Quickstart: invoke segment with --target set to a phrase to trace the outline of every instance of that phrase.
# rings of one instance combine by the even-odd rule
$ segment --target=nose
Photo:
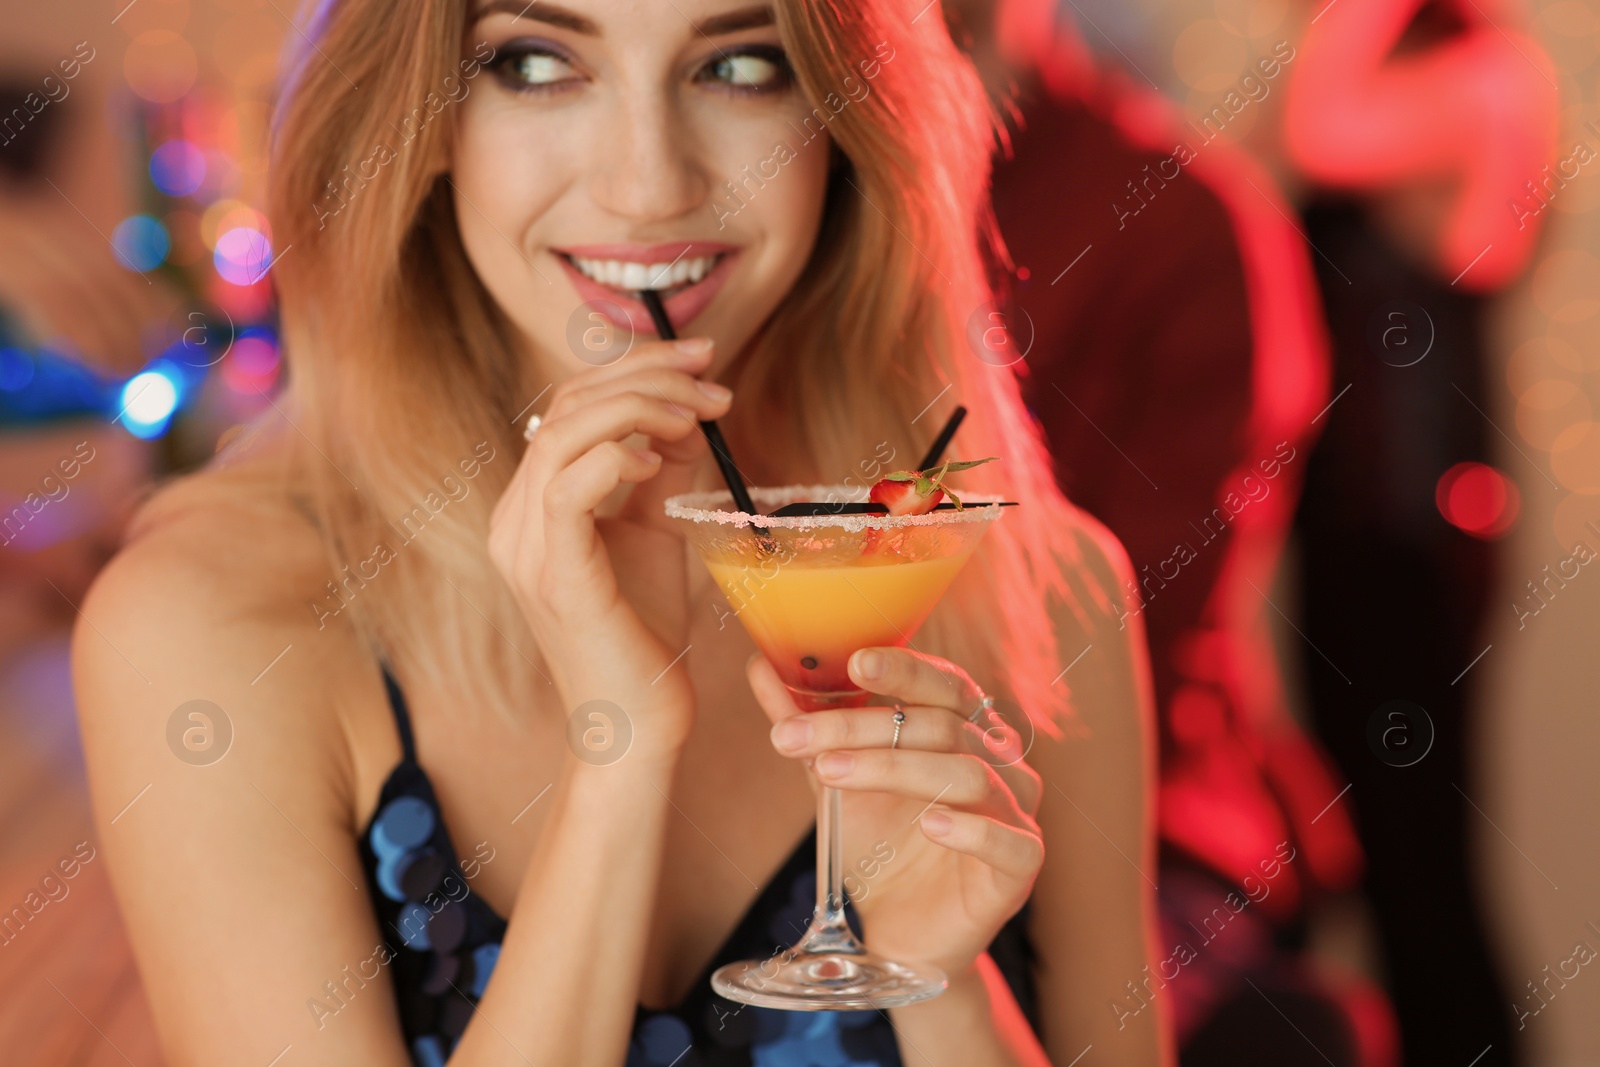
[[[639,223],[684,217],[707,202],[712,182],[707,170],[695,159],[692,134],[675,107],[670,92],[628,93],[619,97],[611,120],[598,136],[591,192],[597,204],[611,213]]]

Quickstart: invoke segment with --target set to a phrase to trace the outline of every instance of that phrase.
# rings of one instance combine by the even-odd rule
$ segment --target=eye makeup
[[[702,63],[693,76],[694,82],[719,91],[740,95],[762,95],[783,92],[795,84],[795,74],[785,51],[778,45],[753,43],[722,48]],[[546,93],[560,91],[585,80],[577,59],[561,42],[541,37],[517,37],[498,47],[498,55],[490,66],[498,81],[509,90],[521,93]]]

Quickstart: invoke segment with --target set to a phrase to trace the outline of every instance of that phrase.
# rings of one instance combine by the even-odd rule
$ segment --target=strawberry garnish
[[[998,456],[972,461],[946,461],[936,469],[928,471],[901,470],[886,475],[872,486],[869,492],[869,499],[886,507],[890,515],[898,516],[924,514],[932,511],[945,497],[959,509],[963,507],[962,500],[942,481],[947,474],[971,468],[998,458]],[[872,553],[877,547],[882,531],[869,527],[864,540],[864,551]]]
[[[937,469],[930,471],[898,471],[890,473],[873,485],[869,493],[869,499],[885,505],[891,515],[910,515],[928,513],[946,496],[959,509],[963,507],[961,500],[942,481],[947,474],[972,468],[999,457],[988,457],[977,461],[946,461]]]

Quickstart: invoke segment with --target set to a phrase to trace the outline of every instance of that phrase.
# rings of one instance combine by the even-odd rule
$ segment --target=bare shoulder
[[[1069,503],[1067,509],[1065,557],[1059,560],[1068,576],[1075,598],[1090,616],[1079,620],[1079,625],[1089,629],[1097,629],[1096,616],[1108,616],[1113,627],[1117,626],[1120,612],[1128,608],[1135,580],[1135,569],[1122,543],[1112,531],[1087,511]]]
[[[149,760],[204,764],[205,729],[179,729],[176,742],[168,738],[169,719],[188,704],[211,723],[218,746],[249,730],[265,757],[281,746],[303,747],[329,758],[345,747],[329,731],[337,727],[340,680],[361,666],[360,649],[349,627],[320,627],[311,605],[331,570],[315,528],[267,470],[245,466],[207,469],[175,480],[157,491],[134,519],[127,542],[96,579],[81,608],[73,640],[74,681],[94,785],[116,774],[100,757],[114,753],[116,764],[138,766]]]

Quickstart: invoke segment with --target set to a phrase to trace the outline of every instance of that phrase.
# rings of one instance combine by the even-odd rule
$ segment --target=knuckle
[[[1042,867],[1045,859],[1045,848],[1042,838],[1037,831],[1037,827],[1031,824],[1031,819],[1026,833],[1022,834],[1022,851],[1024,862],[1029,869],[1036,871]]]
[[[960,786],[965,798],[971,801],[983,800],[992,792],[995,777],[992,769],[986,761],[975,755],[965,754],[959,757],[961,761]]]
[[[843,714],[836,712],[813,713],[819,719],[815,724],[816,737],[822,744],[835,744],[844,748],[860,748],[867,747],[872,736],[872,731],[866,716],[857,714]]]
[[[547,517],[563,517],[571,510],[573,493],[567,473],[562,472],[547,482],[541,495],[543,509]]]
[[[969,725],[953,714],[942,714],[937,717],[936,742],[941,749],[949,751],[965,751],[973,754],[979,751],[973,744],[975,739]]]

